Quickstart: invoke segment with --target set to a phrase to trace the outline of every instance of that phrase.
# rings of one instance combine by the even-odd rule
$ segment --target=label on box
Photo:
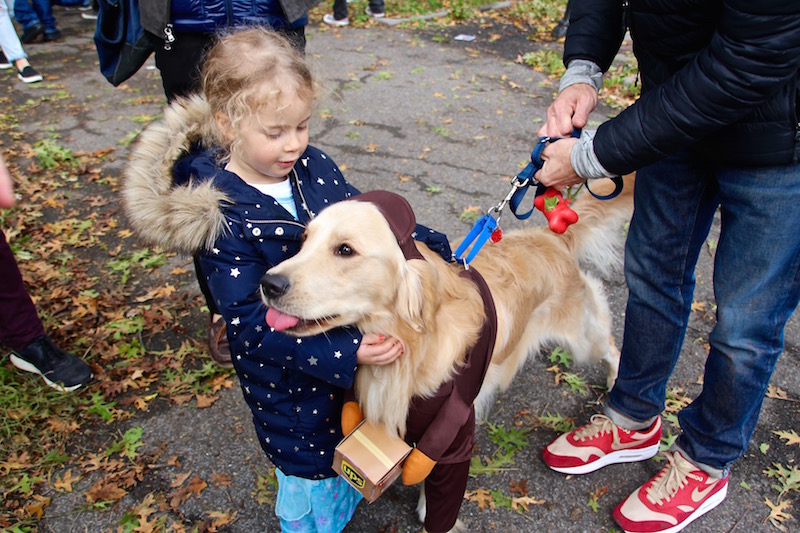
[[[412,448],[401,439],[390,435],[383,426],[363,422],[341,441],[335,450],[333,466],[334,470],[362,494],[367,501],[373,502],[400,476],[403,462]]]

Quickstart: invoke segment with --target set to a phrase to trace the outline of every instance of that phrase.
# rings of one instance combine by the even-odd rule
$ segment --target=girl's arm
[[[226,322],[231,343],[232,357],[247,357],[262,363],[298,371],[343,388],[350,387],[354,379],[357,361],[357,353],[362,343],[362,334],[355,328],[338,328],[316,336],[297,338],[272,330],[266,323],[266,309],[260,297],[260,279],[269,267],[266,261],[250,243],[232,235],[217,242],[217,248],[201,256],[202,272],[207,276],[212,294]],[[233,235],[237,235],[237,230],[233,228]]]

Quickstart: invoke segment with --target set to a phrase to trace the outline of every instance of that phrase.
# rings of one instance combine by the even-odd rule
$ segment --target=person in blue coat
[[[721,221],[713,278],[717,321],[710,335],[701,394],[678,414],[681,432],[668,452],[664,468],[621,502],[612,513],[625,532],[676,532],[725,501],[731,466],[748,448],[771,376],[784,346],[784,327],[800,301],[800,45],[800,2],[781,0],[637,0],[582,0],[573,6],[564,49],[566,72],[539,136],[568,137],[574,128],[583,128],[596,105],[604,71],[608,70],[628,29],[639,67],[642,98],[594,131],[583,130],[580,139],[558,139],[543,150],[544,166],[534,177],[546,185],[562,188],[586,180],[636,172],[635,205],[625,250],[625,275],[629,291],[619,373],[604,409],[587,424],[561,436],[543,450],[544,461],[553,469],[568,474],[585,474],[610,464],[648,459],[658,452],[667,383],[681,353],[693,302],[695,267],[717,212]]]
[[[276,509],[284,531],[340,531],[350,518],[361,495],[332,471],[333,451],[341,436],[341,414],[344,392],[353,384],[358,363],[387,364],[402,355],[402,344],[394,338],[362,334],[355,328],[345,326],[317,336],[296,339],[269,327],[260,294],[260,279],[268,269],[299,251],[306,224],[328,205],[358,195],[329,155],[307,143],[315,85],[304,61],[285,39],[270,31],[256,28],[231,33],[211,49],[204,67],[203,94],[177,101],[167,109],[163,120],[149,126],[140,136],[124,176],[123,195],[127,219],[142,238],[172,250],[197,255],[216,304],[224,317],[234,365],[263,450],[277,468],[279,487]],[[449,259],[450,249],[443,235],[418,226],[419,238]]]
[[[308,22],[307,9],[317,0],[139,0],[140,18],[143,29],[156,37],[155,61],[161,75],[164,92],[169,104],[179,97],[186,97],[199,91],[202,64],[206,53],[220,35],[238,28],[256,26],[269,28],[283,34],[302,53],[305,49],[305,27]],[[213,359],[222,366],[231,367],[231,356],[225,332],[226,325],[212,299],[198,260],[195,256],[195,269],[199,285],[209,309],[208,347]]]

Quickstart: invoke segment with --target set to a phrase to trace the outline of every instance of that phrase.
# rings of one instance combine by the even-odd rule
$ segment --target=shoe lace
[[[697,469],[692,464],[681,457],[679,458],[676,453],[665,452],[663,455],[667,458],[668,462],[645,490],[648,500],[655,505],[659,505],[664,501],[668,501],[672,499],[678,491],[688,483],[687,479],[692,479],[696,481],[702,481],[701,477],[692,473]]]
[[[604,433],[611,432],[615,445],[620,443],[619,433],[615,429],[625,430],[615,425],[607,416],[600,414],[594,414],[590,419],[589,423],[576,431],[575,436],[576,439],[582,441],[593,438]]]
[[[217,347],[221,344],[222,340],[226,338],[226,324],[223,324],[221,328],[217,331],[215,335],[214,342]]]

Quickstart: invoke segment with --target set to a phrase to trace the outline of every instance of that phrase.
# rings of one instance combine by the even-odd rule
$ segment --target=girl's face
[[[309,133],[309,123],[311,116],[311,102],[302,99],[290,92],[282,96],[275,105],[263,106],[260,112],[241,121],[237,131],[232,133],[238,141],[234,146],[227,169],[236,174],[247,183],[264,184],[278,183],[284,180],[308,145]]]

